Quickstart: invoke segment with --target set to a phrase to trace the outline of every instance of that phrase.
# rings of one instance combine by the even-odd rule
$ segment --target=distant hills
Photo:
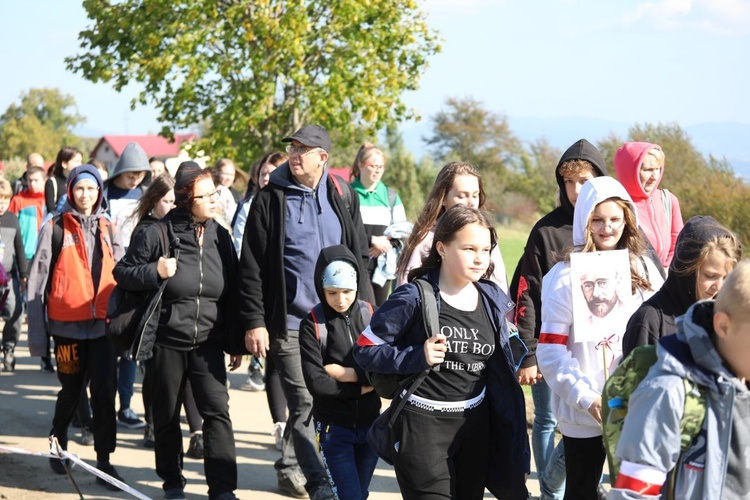
[[[523,141],[532,142],[544,136],[551,145],[563,150],[580,138],[586,138],[594,143],[605,138],[612,132],[624,138],[632,124],[584,117],[546,118],[522,117],[509,117],[510,128]],[[705,155],[712,155],[718,158],[726,158],[736,173],[750,183],[750,124],[738,123],[702,123],[682,127],[698,150]],[[402,130],[406,147],[419,158],[427,149],[421,137],[431,135],[431,123],[427,120],[418,123],[402,125]]]

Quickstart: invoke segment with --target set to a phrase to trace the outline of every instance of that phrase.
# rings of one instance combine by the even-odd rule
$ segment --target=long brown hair
[[[491,242],[491,251],[497,246],[497,233],[490,220],[483,211],[462,205],[456,205],[445,212],[436,224],[433,242],[428,255],[420,266],[411,270],[408,275],[408,282],[427,273],[431,270],[441,268],[441,259],[437,249],[437,242],[447,244],[454,240],[457,233],[467,225],[476,223],[489,230]],[[488,268],[482,277],[488,279],[494,271],[494,263],[490,260]]]
[[[139,200],[133,215],[136,220],[140,221],[152,211],[156,205],[170,190],[174,189],[175,183],[174,179],[167,173],[160,175],[154,179],[145,191]]]
[[[445,211],[443,204],[447,194],[453,186],[456,177],[463,175],[471,175],[477,178],[479,189],[479,209],[484,206],[486,199],[481,176],[475,166],[467,162],[451,162],[444,166],[438,174],[432,189],[427,198],[423,209],[418,217],[399,257],[397,268],[397,274],[402,276],[406,271],[409,259],[416,247],[421,243],[440,217]]]

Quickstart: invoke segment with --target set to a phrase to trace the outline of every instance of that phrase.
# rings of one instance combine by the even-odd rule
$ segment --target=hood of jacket
[[[67,180],[67,200],[61,212],[72,212],[81,217],[86,217],[78,211],[72,202],[73,198],[73,189],[77,178],[83,173],[87,173],[95,177],[98,188],[98,197],[90,216],[97,216],[102,212],[106,210],[106,202],[103,195],[103,182],[100,174],[97,168],[90,164],[84,164],[73,169],[69,174]]]
[[[574,246],[583,246],[586,241],[587,224],[591,214],[597,205],[602,202],[612,198],[618,198],[627,202],[630,206],[634,216],[637,217],[636,208],[631,198],[623,186],[618,181],[611,177],[605,176],[592,179],[586,182],[581,189],[575,206],[573,228],[573,240]]]
[[[662,288],[652,297],[648,300],[649,304],[661,309],[663,313],[676,317],[684,314],[692,304],[697,301],[696,290],[697,272],[682,273],[678,270],[686,268],[688,262],[693,261],[707,242],[717,236],[731,236],[729,230],[723,227],[712,216],[695,216],[688,220],[679,235],[676,242],[674,258],[670,266],[670,271]]]
[[[559,168],[563,163],[573,160],[585,160],[592,164],[597,171],[597,176],[605,176],[609,175],[607,171],[605,162],[600,152],[595,146],[585,139],[580,139],[569,147],[563,154],[560,159],[555,170],[556,179],[558,184],[561,207],[572,217],[575,208],[568,198],[563,179],[559,172]]]
[[[717,380],[734,378],[716,349],[713,338],[715,334],[713,328],[714,300],[710,299],[697,302],[690,307],[685,315],[677,318],[677,331],[674,336],[663,337],[659,342],[658,356],[661,368],[665,371],[682,377],[686,377],[697,383],[716,390]]]
[[[634,201],[644,200],[650,198],[657,190],[664,174],[664,168],[651,193],[651,194],[646,193],[640,181],[640,168],[646,155],[653,149],[661,149],[660,145],[644,142],[628,142],[619,148],[616,153],[614,159],[614,167],[618,179],[626,189]]]
[[[136,142],[129,142],[117,162],[114,170],[105,183],[105,186],[109,186],[115,178],[124,173],[129,172],[147,172],[141,184],[144,185],[150,181],[152,174],[147,155],[144,149]]]
[[[327,317],[338,314],[326,301],[322,283],[322,278],[325,268],[333,261],[339,260],[348,262],[355,270],[357,274],[357,282],[360,282],[359,277],[360,270],[357,260],[349,249],[344,245],[335,245],[324,248],[320,253],[315,268],[314,281],[315,289],[326,313]],[[357,303],[357,297],[360,295],[358,290],[353,305]]]

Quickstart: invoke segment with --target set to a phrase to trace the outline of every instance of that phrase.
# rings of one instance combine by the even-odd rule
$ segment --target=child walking
[[[315,268],[315,284],[322,307],[316,307],[300,325],[300,348],[303,373],[307,387],[313,397],[313,413],[317,434],[325,465],[335,494],[341,500],[367,499],[369,486],[378,458],[365,440],[371,424],[379,415],[381,404],[380,399],[369,384],[363,370],[353,360],[352,349],[360,332],[366,327],[361,309],[369,310],[371,305],[357,300],[358,264],[356,259],[344,244],[322,249]],[[320,323],[324,323],[328,335],[320,336]],[[321,312],[324,317],[316,317]]]
[[[525,499],[528,495],[525,484],[530,458],[523,394],[515,374],[519,362],[511,353],[508,323],[504,318],[513,304],[502,290],[487,278],[492,275],[491,253],[497,242],[496,232],[486,216],[476,209],[459,204],[445,211],[437,223],[429,253],[421,265],[409,273],[410,280],[420,277],[432,285],[439,312],[439,332],[426,332],[423,323],[421,302],[417,284],[410,282],[398,288],[375,314],[354,348],[355,359],[366,371],[411,375],[439,365],[439,370],[433,368],[405,405],[396,422],[394,432],[397,449],[394,455],[394,466],[401,493],[405,499],[457,498],[468,500],[483,498],[485,486],[498,498]]]

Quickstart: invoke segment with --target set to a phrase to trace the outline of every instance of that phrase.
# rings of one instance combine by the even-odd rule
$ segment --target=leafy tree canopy
[[[82,140],[71,132],[72,128],[86,121],[84,117],[78,114],[74,98],[54,88],[33,88],[20,95],[20,103],[12,103],[0,117],[0,158],[24,157],[32,152],[38,152],[48,159],[54,159],[60,148],[64,145],[81,146]]]
[[[152,103],[159,111],[163,135],[201,123],[207,130],[203,146],[215,156],[230,156],[247,166],[265,151],[278,147],[278,141],[305,123],[318,123],[346,138],[361,127],[374,132],[413,115],[400,98],[403,91],[416,89],[428,57],[440,50],[435,33],[428,28],[416,0],[139,0],[108,1],[84,0],[83,4],[93,24],[79,35],[83,52],[66,60],[69,68],[89,80],[110,82],[118,91],[131,82],[139,82],[144,88],[131,105]]]

